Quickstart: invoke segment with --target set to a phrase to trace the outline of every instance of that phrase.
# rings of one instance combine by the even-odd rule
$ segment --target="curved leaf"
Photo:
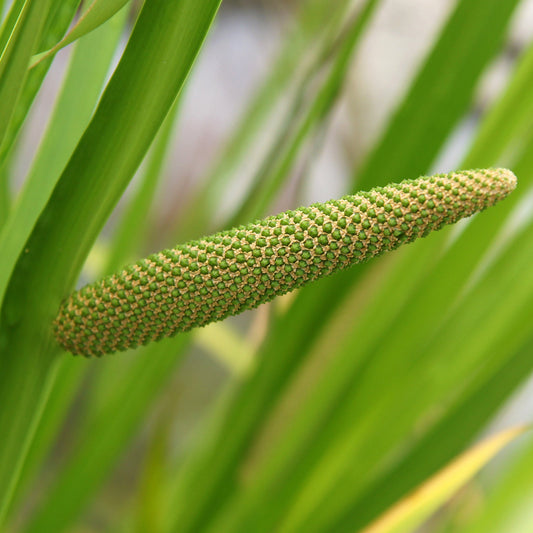
[[[486,464],[504,447],[523,433],[528,428],[522,427],[515,427],[497,434],[468,450],[410,494],[395,505],[373,523],[364,529],[362,533],[408,533],[413,531],[418,527]]]
[[[127,4],[131,0],[94,0],[77,22],[65,36],[54,46],[50,49],[34,56],[31,67],[35,66],[40,62],[53,55],[63,48],[85,35],[93,31],[108,20]]]
[[[107,218],[131,179],[181,88],[191,68],[220,4],[220,0],[207,0],[200,5],[194,0],[171,2],[147,0],[120,63],[108,85],[92,120],[85,132],[42,213],[18,261],[8,286],[2,308],[0,327],[0,352],[3,366],[0,381],[0,402],[11,407],[0,412],[0,432],[5,438],[0,449],[0,494],[3,505],[8,505],[53,378],[56,346],[52,340],[51,322],[64,295],[71,290],[89,250]]]

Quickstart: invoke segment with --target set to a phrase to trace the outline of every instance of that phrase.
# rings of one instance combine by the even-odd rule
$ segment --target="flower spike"
[[[516,176],[505,168],[456,172],[409,180],[349,196],[283,213],[160,252],[71,294],[63,303],[54,324],[56,338],[63,348],[75,354],[98,356],[124,350],[211,323],[252,308],[313,281],[371,258],[491,206],[508,195],[516,186]]]

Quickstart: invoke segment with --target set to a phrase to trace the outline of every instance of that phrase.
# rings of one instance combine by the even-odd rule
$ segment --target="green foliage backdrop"
[[[62,300],[72,291],[100,232],[137,170],[139,178],[107,247],[98,274],[106,274],[143,255],[148,231],[145,227],[167,159],[189,73],[219,9],[221,0],[95,0],[90,1],[18,0],[0,4],[4,14],[0,34],[0,436],[0,530],[28,532],[95,531],[184,532],[334,532],[363,531],[469,447],[533,370],[533,274],[532,211],[525,208],[533,176],[533,44],[522,49],[500,95],[482,114],[462,168],[506,166],[518,176],[518,189],[505,201],[456,229],[442,231],[382,258],[348,269],[255,312],[237,323],[230,320],[98,361],[75,358],[60,350],[52,336],[52,323]],[[346,89],[355,56],[383,1],[303,0],[295,5],[293,21],[279,54],[230,138],[167,236],[167,245],[269,214],[296,169],[320,138]],[[505,48],[511,19],[523,2],[516,0],[457,0],[377,141],[351,172],[347,193],[429,173],[459,124],[471,112],[480,79]],[[532,521],[531,440],[526,436],[493,479],[478,478],[426,524],[430,532],[526,532]],[[46,51],[73,40],[72,53],[51,117],[21,191],[12,192],[13,167],[34,102],[55,55]],[[224,369],[224,381],[195,423],[192,438],[175,440],[180,421],[178,384],[188,355],[201,347]],[[219,198],[233,187],[233,177],[260,153],[248,189],[231,214],[216,217]],[[459,487],[454,485],[420,513],[413,505],[407,522],[380,531],[413,531]],[[135,450],[133,482],[111,492],[109,479]],[[104,520],[91,519],[90,508],[116,491],[121,495]],[[122,36],[128,40],[116,67],[111,67]],[[200,385],[206,378],[199,369],[193,379]]]

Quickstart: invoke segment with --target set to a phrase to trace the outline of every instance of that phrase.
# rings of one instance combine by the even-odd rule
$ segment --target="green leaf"
[[[520,58],[511,81],[506,88],[504,93],[490,109],[483,121],[482,125],[468,154],[463,163],[465,168],[490,165],[499,160],[510,143],[526,132],[532,120],[533,110],[533,96],[530,89],[533,83],[533,44],[532,42]]]
[[[76,48],[60,94],[46,132],[30,171],[16,204],[0,236],[0,248],[7,259],[0,264],[0,301],[16,262],[39,216],[50,196],[80,137],[88,125],[101,92],[126,14],[125,11],[110,22],[110,27],[94,34]],[[93,48],[98,45],[100,53],[96,54]]]
[[[8,523],[15,522],[22,517],[27,516],[26,504],[31,498],[36,482],[41,474],[44,460],[49,458],[50,451],[58,436],[64,428],[65,419],[69,414],[80,385],[87,369],[87,365],[79,359],[71,358],[60,358],[58,362],[58,367],[53,386],[43,411],[41,420],[35,432],[35,436],[31,443],[26,459],[20,474],[20,479],[15,491],[10,507],[7,511],[9,518]]]
[[[325,123],[339,97],[353,56],[362,35],[379,4],[378,0],[370,0],[365,2],[356,15],[352,17],[347,26],[339,29],[340,38],[324,51],[309,75],[305,77],[294,99],[292,110],[288,115],[284,129],[276,140],[257,173],[250,189],[238,211],[234,213],[227,225],[232,227],[263,216],[278,191],[290,175],[291,170],[305,142],[309,140],[319,127]],[[302,102],[310,98],[306,95],[309,86],[313,87],[313,78],[323,74],[321,72],[328,62],[333,63],[307,107],[301,110]],[[329,61],[331,54],[335,58]]]
[[[361,532],[363,533],[409,533],[421,526],[426,519],[442,505],[497,454],[511,442],[523,434],[526,428],[519,427],[503,431],[478,444],[472,449],[465,452],[407,496],[392,507],[385,513]]]
[[[128,205],[117,230],[104,273],[108,274],[118,270],[134,258],[140,243],[142,243],[149,211],[158,184],[162,176],[162,171],[170,149],[170,143],[176,120],[178,116],[179,105],[182,100],[180,95],[158,133],[148,157],[147,166],[142,177],[142,181],[133,198]]]
[[[52,47],[33,58],[32,67],[36,66],[37,64],[53,55],[63,48],[80,38],[96,29],[112,17],[125,6],[129,3],[130,0],[93,0],[92,5],[91,3],[76,23],[64,37]]]
[[[126,445],[136,433],[142,420],[146,418],[155,398],[161,393],[180,359],[189,340],[187,334],[152,345],[127,357],[135,357],[135,361],[126,370],[120,358],[106,360],[106,373],[114,379],[112,383],[113,387],[99,404],[97,409],[92,409],[79,431],[79,439],[72,454],[67,460],[24,530],[27,533],[47,531],[61,532],[67,530],[83,510],[93,495],[119,460]],[[121,376],[120,382],[115,379],[117,375]]]
[[[8,272],[8,267],[13,267],[38,217],[50,195],[81,135],[88,124],[99,97],[126,19],[127,12],[123,11],[97,30],[79,41],[76,45],[50,122],[22,191],[4,231],[0,237],[0,247],[11,260],[2,262],[3,273]],[[60,364],[57,379],[28,455],[22,476],[21,485],[26,485],[47,452],[62,421],[84,373],[85,367],[78,359],[65,358]]]
[[[12,34],[14,28],[18,20],[22,10],[27,0],[16,0],[12,2],[8,12],[5,18],[2,22],[0,30],[0,50],[3,52]]]
[[[457,527],[451,527],[449,531],[465,533],[510,533],[527,532],[532,520],[531,500],[533,496],[531,484],[531,473],[533,466],[533,449],[530,438],[524,449],[520,450],[516,456],[510,460],[510,464],[506,464],[505,469],[495,477],[483,498],[483,504],[480,510],[475,509],[466,516],[457,521]],[[455,525],[455,520],[451,525]]]
[[[253,97],[225,147],[208,172],[206,179],[184,216],[186,223],[179,229],[177,241],[196,237],[214,228],[213,215],[218,210],[220,199],[227,187],[232,185],[230,179],[242,166],[249,167],[249,153],[262,152],[266,165],[270,158],[264,146],[283,145],[284,129],[290,129],[290,113],[282,124],[270,125],[272,118],[276,116],[285,99],[290,98],[295,101],[295,105],[301,107],[301,102],[298,102],[307,86],[301,79],[302,64],[311,62],[310,77],[322,66],[338,35],[350,3],[346,0],[339,0],[332,11],[331,4],[320,0],[306,0],[301,7],[298,20],[287,36],[270,72]],[[275,134],[265,135],[271,128],[275,128]],[[277,156],[275,147],[268,150]],[[207,218],[210,224],[205,226]]]
[[[52,337],[51,324],[63,297],[71,290],[93,241],[140,163],[185,80],[219,6],[219,0],[206,1],[199,6],[194,0],[185,0],[178,3],[148,0],[145,4],[121,61],[108,85],[92,120],[73,154],[26,244],[9,283],[3,303],[0,327],[0,350],[3,360],[3,371],[0,380],[0,402],[12,408],[0,412],[0,433],[7,435],[0,452],[0,496],[5,510],[9,503],[25,456],[46,398],[45,392],[52,381],[51,369],[54,365],[55,344]],[[61,243],[61,254],[56,247]]]
[[[9,174],[7,171],[5,166],[0,168],[0,234],[9,216],[11,207],[11,193],[9,179]]]
[[[427,172],[449,134],[471,104],[472,95],[480,75],[501,47],[508,23],[520,0],[460,0],[410,88],[405,98],[394,114],[382,137],[363,164],[356,176],[355,182],[358,188],[366,189],[370,186],[387,183],[391,176],[413,177]]]
[[[164,504],[166,497],[165,485],[169,443],[171,439],[170,431],[173,414],[167,405],[156,421],[156,425],[152,432],[141,475],[138,485],[139,495],[136,502],[135,517],[135,528],[129,528],[137,533],[151,533],[163,531]]]
[[[16,141],[38,91],[51,65],[51,59],[27,73],[19,98],[15,107],[3,141],[0,147],[0,165],[5,165],[6,161],[10,159]],[[46,17],[38,43],[42,45],[53,41],[65,32],[75,14],[80,0],[66,0],[58,3],[52,3]]]
[[[23,8],[0,58],[0,144],[4,141],[5,135],[26,76],[28,63],[42,29],[45,18],[51,5],[51,0],[27,0]]]

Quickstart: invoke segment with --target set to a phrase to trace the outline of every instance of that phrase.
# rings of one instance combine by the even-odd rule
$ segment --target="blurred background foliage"
[[[0,291],[2,302],[0,404],[0,481],[2,530],[17,532],[353,532],[530,532],[533,521],[533,441],[521,428],[532,420],[533,317],[533,2],[529,0],[270,0],[224,0],[192,69],[187,75],[218,6],[218,0],[0,1],[3,22],[0,31]],[[72,358],[47,341],[53,311],[66,292],[160,248],[288,208],[419,175],[461,168],[507,166],[517,174],[520,186],[506,202],[455,227],[224,322],[127,353],[96,360]],[[27,69],[71,29],[78,31],[76,42]]]

